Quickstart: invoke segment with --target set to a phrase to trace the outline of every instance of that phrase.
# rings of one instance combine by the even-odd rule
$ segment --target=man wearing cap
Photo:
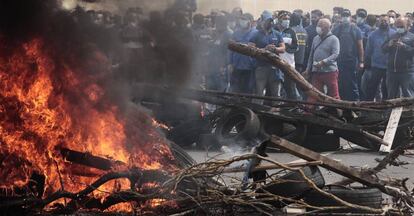
[[[271,52],[278,54],[285,52],[285,45],[282,38],[281,33],[273,29],[273,19],[271,11],[264,11],[261,16],[261,20],[259,25],[258,30],[253,36],[250,41],[254,45],[259,48],[263,48]],[[256,94],[263,96],[266,90],[269,95],[275,97],[280,97],[281,84],[283,77],[280,71],[269,63],[262,60],[257,60],[257,69],[255,70],[256,86]],[[262,103],[264,102],[258,99],[257,103]]]
[[[398,18],[395,23],[395,26],[397,30],[397,33],[391,36],[389,40],[384,43],[383,47],[383,51],[388,54],[388,62],[387,69],[386,82],[388,93],[388,98],[392,99],[400,97],[400,93],[402,93],[402,97],[414,97],[414,34],[408,31],[409,26],[408,19],[404,17],[405,18]]]
[[[363,41],[362,34],[360,30],[355,24],[351,23],[351,13],[348,9],[344,9],[342,13],[342,22],[337,26],[333,29],[332,33],[338,37],[340,42],[340,54],[338,58],[339,78],[339,89],[340,95],[343,100],[353,101],[357,101],[360,99],[359,86],[357,75],[357,71],[363,70],[364,66],[364,54]]]
[[[252,83],[254,74],[254,70],[256,66],[256,61],[252,58],[241,54],[236,52],[231,52],[230,64],[232,67],[231,71],[230,83],[231,91],[238,93],[254,93],[253,89],[254,83]],[[232,39],[236,42],[247,44],[256,33],[258,29],[252,28],[252,23],[254,19],[251,14],[245,13],[240,17],[239,24],[239,29],[233,34]]]

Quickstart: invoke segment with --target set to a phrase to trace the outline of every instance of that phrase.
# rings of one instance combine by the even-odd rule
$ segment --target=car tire
[[[376,188],[355,187],[351,187],[353,188],[341,186],[331,185],[323,188],[324,191],[332,194],[336,196],[341,199],[350,203],[373,208],[381,208],[382,203],[383,199],[382,198],[382,194],[380,190]],[[305,195],[304,199],[308,204],[320,207],[335,206],[341,206],[339,203],[327,197],[316,191],[311,190]],[[341,210],[329,211],[332,212],[349,212],[349,209],[345,210]],[[352,210],[352,212],[361,212],[356,210]]]
[[[300,171],[294,171],[280,177],[281,180],[288,180],[285,182],[265,185],[262,189],[273,194],[277,195],[291,198],[295,198],[300,197],[308,191],[312,189],[299,172]],[[323,176],[320,170],[317,166],[308,166],[301,169],[307,177],[315,183],[318,187],[323,188],[325,185],[325,181]]]
[[[228,114],[219,120],[216,125],[215,134],[221,145],[231,145],[236,144],[242,147],[248,146],[250,140],[256,138],[260,131],[260,121],[258,117],[252,110],[245,108],[236,108],[231,110]],[[237,133],[231,133],[235,131]]]

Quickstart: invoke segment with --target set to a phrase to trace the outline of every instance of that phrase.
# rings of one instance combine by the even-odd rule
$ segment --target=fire
[[[105,57],[99,52],[95,50],[84,60],[80,60],[79,64],[72,64],[78,57],[57,53],[39,37],[17,45],[6,45],[7,41],[0,40],[0,181],[0,187],[22,186],[27,183],[32,173],[36,172],[46,176],[46,183],[45,194],[49,194],[63,188],[71,192],[76,192],[96,180],[101,172],[87,168],[81,172],[76,165],[63,160],[58,150],[59,146],[78,151],[85,152],[123,162],[130,167],[136,167],[146,170],[162,169],[171,171],[177,168],[171,163],[174,159],[165,139],[158,133],[153,119],[143,111],[132,108],[122,110],[106,97],[107,93],[102,80],[109,68]],[[122,180],[108,183],[99,190],[106,191],[112,191],[116,189],[127,189],[130,185]],[[90,72],[92,68],[100,73]],[[100,196],[106,193],[94,194]],[[79,175],[83,172],[91,173]]]

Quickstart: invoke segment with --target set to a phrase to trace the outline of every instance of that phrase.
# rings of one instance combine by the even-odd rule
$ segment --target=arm
[[[392,48],[394,45],[394,40],[393,38],[389,38],[391,39],[386,40],[382,46],[382,50],[385,54],[386,53],[390,52]]]
[[[414,56],[414,37],[410,42],[410,44],[403,43],[402,42],[400,47],[407,53],[412,56]]]
[[[363,44],[363,40],[358,40],[357,43],[358,53],[359,61],[360,63],[364,63],[364,51]]]
[[[367,45],[365,49],[365,60],[368,61],[370,60],[373,53],[373,41],[374,41],[372,37],[373,37],[372,34],[368,37],[367,41]]]
[[[310,52],[308,60],[308,62],[307,66],[306,71],[310,72],[312,67],[313,61],[313,57],[314,53],[313,55],[314,49],[314,43],[312,42],[310,46]]]
[[[295,33],[291,28],[289,33],[290,33],[292,37],[292,41],[291,44],[286,44],[286,52],[291,53],[296,53],[299,49],[298,45],[298,41],[296,33]]]
[[[275,48],[274,52],[278,54],[283,53],[287,50],[286,49],[285,43],[282,42],[277,45],[279,46]]]
[[[326,58],[323,60],[321,61],[325,64],[331,63],[335,62],[339,55],[340,51],[340,44],[339,39],[335,36],[330,36],[333,38],[330,38],[330,44],[332,48],[331,51],[331,55]]]

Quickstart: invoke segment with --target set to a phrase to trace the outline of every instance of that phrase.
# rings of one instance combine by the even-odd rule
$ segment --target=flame
[[[0,41],[0,187],[24,186],[34,171],[46,176],[45,196],[60,189],[64,189],[71,192],[77,192],[97,179],[102,172],[86,168],[82,169],[64,160],[56,149],[60,146],[74,150],[83,152],[124,162],[130,167],[136,167],[147,170],[165,169],[174,171],[175,167],[171,162],[174,158],[164,139],[155,127],[159,125],[146,113],[138,109],[121,110],[118,106],[107,99],[106,89],[100,80],[109,69],[107,59],[98,51],[91,52],[90,56],[77,65],[72,63],[54,51],[53,47],[48,47],[42,39],[37,38],[9,48],[6,41]],[[100,198],[104,193],[99,191],[110,191],[128,189],[129,185],[126,180],[118,180],[107,183],[93,194]],[[101,73],[91,73],[88,69],[95,69]],[[129,209],[128,205],[121,205],[120,209]],[[90,175],[78,175],[83,172],[90,173]],[[77,56],[71,56],[74,60]]]

